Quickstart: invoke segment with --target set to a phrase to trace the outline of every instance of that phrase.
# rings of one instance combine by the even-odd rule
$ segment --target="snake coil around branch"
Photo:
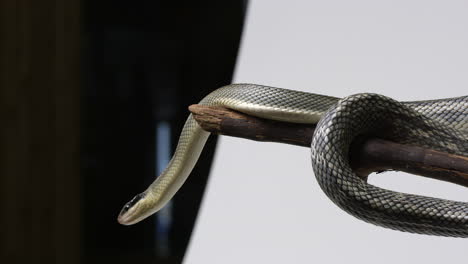
[[[468,203],[440,199],[391,191],[368,184],[362,172],[356,171],[349,157],[350,151],[360,138],[378,138],[399,144],[424,149],[430,149],[438,153],[447,153],[456,157],[468,157],[468,96],[463,97],[415,102],[399,102],[381,95],[366,93],[339,98],[252,84],[234,84],[217,89],[202,100],[200,105],[225,107],[249,115],[270,120],[299,124],[315,125],[315,128],[311,142],[311,157],[314,173],[321,188],[336,205],[352,215],[367,222],[392,229],[415,233],[445,236],[468,237]],[[167,168],[149,187],[146,191],[138,195],[124,206],[118,218],[119,222],[126,225],[138,222],[162,208],[178,190],[190,173],[198,158],[209,134],[200,127],[190,114],[180,136],[175,153]]]

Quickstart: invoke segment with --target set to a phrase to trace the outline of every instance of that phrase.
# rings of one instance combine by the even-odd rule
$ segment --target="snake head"
[[[150,206],[149,206],[144,198],[146,195],[146,191],[137,195],[131,200],[127,203],[124,206],[120,212],[117,220],[120,224],[127,225],[131,225],[136,223],[142,220],[150,215],[154,213]]]

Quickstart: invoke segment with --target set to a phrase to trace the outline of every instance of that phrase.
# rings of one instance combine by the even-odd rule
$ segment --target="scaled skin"
[[[251,115],[279,121],[285,121],[295,123],[312,124],[317,123],[321,116],[338,98],[290,90],[251,84],[233,84],[218,89],[204,98],[199,104],[213,106],[221,106],[242,112]],[[142,195],[136,196],[133,200],[126,204],[120,213],[118,218],[119,224],[130,225],[138,222],[161,209],[175,194],[185,181],[195,165],[210,133],[201,129],[201,128],[190,114],[180,135],[178,146],[173,157],[165,170],[148,188]]]

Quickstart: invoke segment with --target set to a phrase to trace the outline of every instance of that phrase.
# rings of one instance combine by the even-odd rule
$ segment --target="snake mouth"
[[[135,223],[139,221],[138,206],[137,206],[140,200],[144,197],[145,197],[145,193],[140,193],[127,203],[124,206],[120,212],[117,220],[120,224],[125,225],[130,225]]]

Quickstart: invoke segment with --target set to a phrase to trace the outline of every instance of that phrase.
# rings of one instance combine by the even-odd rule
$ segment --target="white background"
[[[416,100],[468,95],[468,1],[290,1],[252,0],[249,4],[248,13],[234,82],[248,82],[306,91],[341,97],[360,92],[375,92],[401,100]],[[329,200],[320,189],[312,172],[309,149],[271,143],[260,143],[234,138],[222,137],[219,143],[207,190],[185,263],[380,263],[466,263],[468,239],[459,239],[418,235],[389,230],[360,221],[342,211]],[[468,189],[454,185],[400,173],[388,173],[371,177],[370,183],[390,189],[464,201],[468,201]]]

